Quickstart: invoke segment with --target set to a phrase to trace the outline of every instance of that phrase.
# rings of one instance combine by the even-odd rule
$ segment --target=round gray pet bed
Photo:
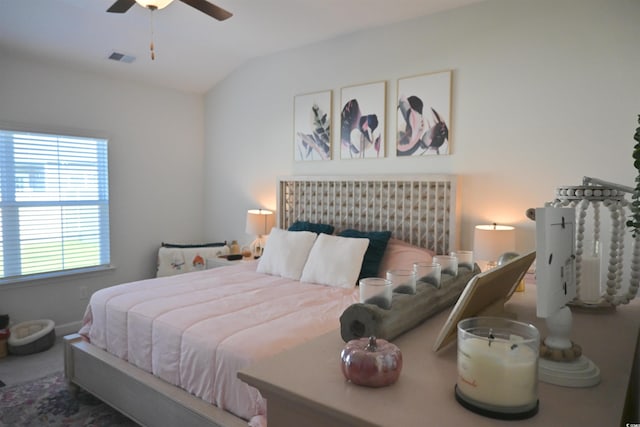
[[[54,328],[55,324],[52,320],[45,319],[22,322],[10,327],[10,336],[8,342],[8,349],[10,354],[17,355],[25,355],[44,351],[52,347],[55,342],[55,332]]]

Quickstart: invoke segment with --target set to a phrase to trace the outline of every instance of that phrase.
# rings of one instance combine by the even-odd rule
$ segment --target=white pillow
[[[204,270],[206,267],[206,260],[209,258],[216,258],[229,250],[226,246],[203,246],[201,247],[181,248],[161,247],[158,252],[158,265],[156,277],[160,277],[169,276],[182,273]]]
[[[361,269],[364,256],[369,244],[369,238],[349,238],[324,234],[319,234],[312,248],[299,281],[328,285],[337,287],[350,288],[354,287],[358,278]]]
[[[256,271],[262,273],[279,276],[295,280],[299,280],[307,258],[316,238],[316,233],[305,231],[289,231],[277,228],[273,228],[266,242],[263,255],[260,258]]]
[[[186,268],[183,251],[181,249],[161,247],[158,252],[157,260],[157,270],[156,277],[170,276],[186,272]]]

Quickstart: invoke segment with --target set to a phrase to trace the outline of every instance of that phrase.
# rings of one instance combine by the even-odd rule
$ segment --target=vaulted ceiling
[[[106,13],[114,0],[0,0],[0,54],[4,51],[38,56],[44,59],[64,62],[72,66],[186,91],[204,93],[240,65],[254,58],[361,30],[398,22],[474,3],[483,0],[212,0],[215,4],[234,14],[229,20],[218,21],[177,0],[164,9],[152,12],[136,4],[124,14]],[[124,54],[130,61],[115,61],[107,58],[114,52]],[[150,40],[154,42],[156,59],[152,61],[150,55]]]

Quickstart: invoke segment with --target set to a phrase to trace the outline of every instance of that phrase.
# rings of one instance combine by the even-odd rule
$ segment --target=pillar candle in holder
[[[593,241],[586,240],[584,245],[585,249],[581,258],[581,266],[580,283],[578,289],[579,299],[583,302],[589,304],[598,304],[601,300],[600,277],[600,258],[599,243],[597,240]]]
[[[538,399],[537,395],[538,373],[539,331],[532,325],[502,318],[488,317],[475,317],[460,321],[458,325],[458,377],[455,391],[457,400],[466,408],[489,417],[503,419],[521,419],[528,418],[536,414],[538,409]]]

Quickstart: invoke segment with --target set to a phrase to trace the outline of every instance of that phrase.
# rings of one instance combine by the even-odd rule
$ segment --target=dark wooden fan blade
[[[226,20],[232,16],[233,14],[205,0],[179,0],[184,3],[189,5],[202,12],[220,21]]]
[[[107,12],[116,13],[123,13],[127,11],[135,4],[135,0],[117,0],[107,11]]]

